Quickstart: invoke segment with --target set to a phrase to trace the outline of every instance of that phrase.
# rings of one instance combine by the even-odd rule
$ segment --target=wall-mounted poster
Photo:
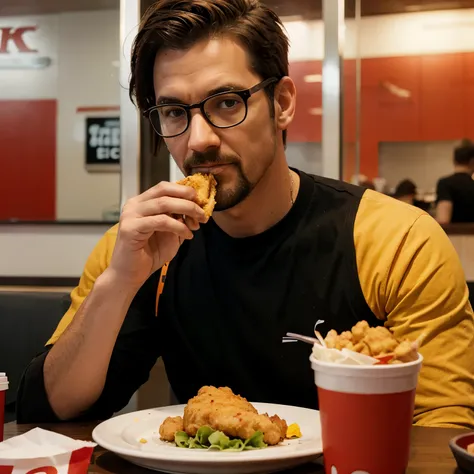
[[[86,119],[86,168],[90,171],[116,171],[120,170],[120,119],[112,117],[106,118],[90,117]]]

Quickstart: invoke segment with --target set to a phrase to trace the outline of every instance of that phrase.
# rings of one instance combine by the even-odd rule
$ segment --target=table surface
[[[457,467],[454,459],[449,448],[449,439],[466,431],[459,429],[414,427],[412,431],[411,454],[408,468],[405,474],[463,474]],[[89,474],[144,474],[153,472],[145,469],[133,466],[124,460],[98,446],[94,452],[89,469]],[[92,441],[92,432],[97,423],[63,423],[51,425],[41,425],[39,427],[77,439]],[[7,423],[5,427],[5,439],[24,433],[37,426],[35,425],[19,425],[15,423]],[[313,463],[294,469],[286,471],[286,474],[324,474],[323,467],[317,463]]]

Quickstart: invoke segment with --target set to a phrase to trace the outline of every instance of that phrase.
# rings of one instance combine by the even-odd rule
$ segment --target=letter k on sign
[[[39,51],[29,48],[26,44],[23,36],[26,32],[38,30],[36,26],[29,26],[27,27],[20,27],[16,28],[10,27],[6,27],[0,28],[1,37],[0,46],[0,54],[7,54],[13,52],[9,47],[10,44],[14,44],[18,52],[25,53],[34,53]]]

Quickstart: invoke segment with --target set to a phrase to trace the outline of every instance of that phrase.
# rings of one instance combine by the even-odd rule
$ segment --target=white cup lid
[[[8,388],[8,379],[5,373],[0,373],[0,390],[7,390]]]

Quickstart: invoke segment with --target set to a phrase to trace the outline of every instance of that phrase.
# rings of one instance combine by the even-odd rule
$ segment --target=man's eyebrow
[[[232,83],[228,83],[210,90],[209,92],[208,90],[208,96],[211,95],[217,94],[222,92],[226,92],[243,90],[247,89],[246,87],[241,85],[241,84]]]
[[[173,103],[181,104],[185,104],[182,100],[176,97],[172,96],[159,96],[156,101],[157,105],[166,104],[175,104]]]
[[[212,89],[208,91],[206,97],[216,94],[225,92],[229,92],[242,90],[246,90],[246,87],[239,84],[233,83],[229,83]],[[156,101],[157,105],[166,104],[186,104],[183,100],[175,96],[159,96]]]

